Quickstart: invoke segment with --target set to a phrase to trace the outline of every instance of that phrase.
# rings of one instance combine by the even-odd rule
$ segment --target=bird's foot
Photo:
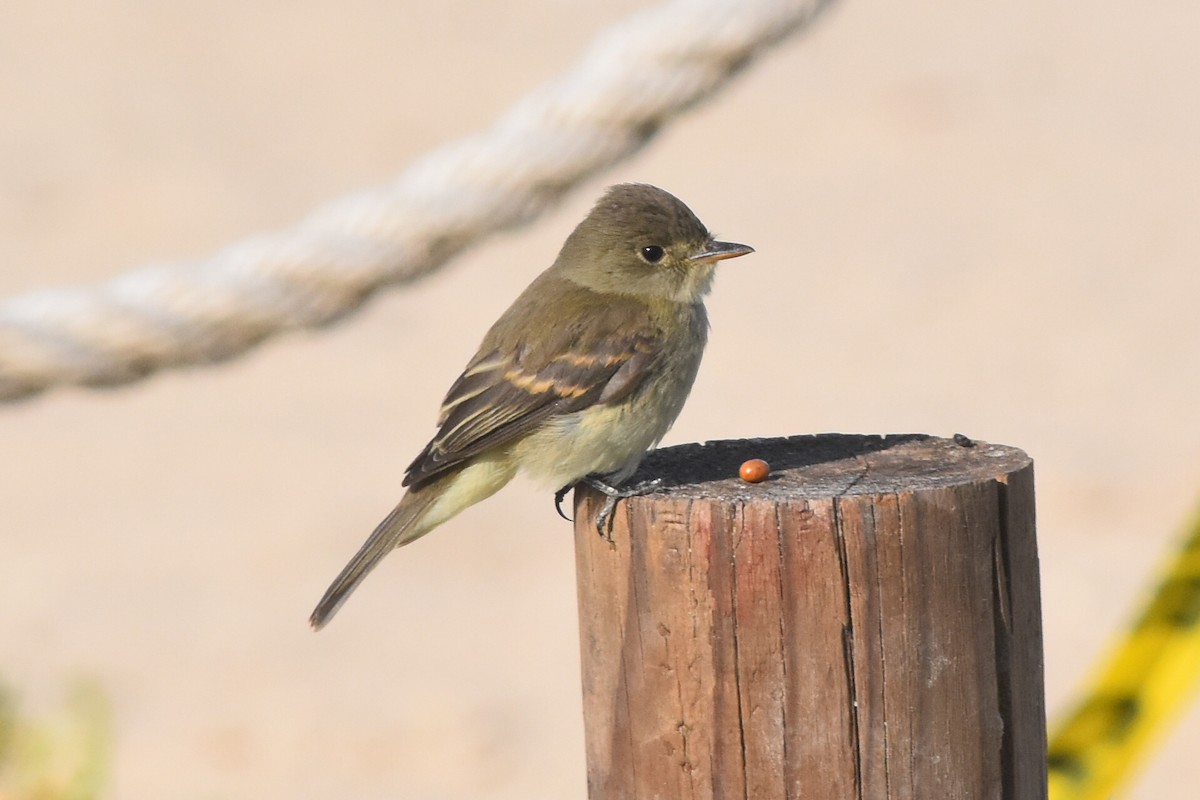
[[[606,496],[606,501],[597,515],[595,522],[599,534],[609,542],[612,543],[613,513],[619,500],[650,493],[660,488],[662,484],[662,478],[657,478],[640,482],[631,486],[619,487],[612,486],[599,476],[587,476],[579,482],[588,485]]]

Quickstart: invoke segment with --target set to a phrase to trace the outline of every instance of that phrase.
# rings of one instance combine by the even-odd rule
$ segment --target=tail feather
[[[379,525],[326,591],[310,617],[310,623],[316,631],[326,625],[349,595],[391,550],[414,541],[467,507],[493,494],[513,477],[517,468],[506,450],[479,455],[461,469],[439,477],[417,488],[411,488],[394,509]]]
[[[309,618],[310,624],[314,630],[319,630],[326,625],[353,591],[382,560],[392,550],[414,540],[427,532],[428,528],[421,524],[426,511],[438,497],[438,491],[409,491],[386,518],[382,521],[355,555],[347,564],[328,588]]]

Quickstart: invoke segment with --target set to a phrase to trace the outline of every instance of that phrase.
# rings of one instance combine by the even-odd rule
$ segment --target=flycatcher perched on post
[[[717,261],[754,252],[750,246],[716,241],[688,207],[668,192],[649,185],[627,184],[611,187],[569,236],[552,266],[536,278],[489,330],[474,357],[450,389],[442,405],[437,434],[408,468],[403,483],[409,490],[332,583],[309,619],[315,630],[324,626],[354,589],[391,550],[414,541],[469,506],[494,494],[520,470],[548,485],[565,488],[585,479],[609,495],[608,513],[647,451],[658,443],[678,416],[695,379],[707,337],[708,323],[703,298],[710,288]]]

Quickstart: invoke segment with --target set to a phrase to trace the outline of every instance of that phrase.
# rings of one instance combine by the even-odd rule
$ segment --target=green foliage
[[[23,717],[17,701],[10,691],[0,686],[0,800],[95,800],[100,797],[106,777],[111,730],[109,709],[105,697],[96,685],[89,683],[80,683],[72,688],[64,711],[56,718],[33,720]]]

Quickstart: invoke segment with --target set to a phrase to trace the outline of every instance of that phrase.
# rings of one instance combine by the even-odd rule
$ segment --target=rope
[[[202,262],[142,268],[92,288],[39,291],[0,304],[0,401],[14,401],[63,383],[102,386],[128,383],[167,367],[215,362],[232,357],[281,330],[322,325],[349,313],[380,287],[407,282],[431,271],[484,236],[532,220],[575,184],[637,151],[667,121],[715,91],[762,50],[804,27],[829,0],[680,0],[629,17],[600,36],[572,72],[523,99],[486,132],[457,141],[420,159],[390,184],[331,202],[292,228],[243,241]]]

